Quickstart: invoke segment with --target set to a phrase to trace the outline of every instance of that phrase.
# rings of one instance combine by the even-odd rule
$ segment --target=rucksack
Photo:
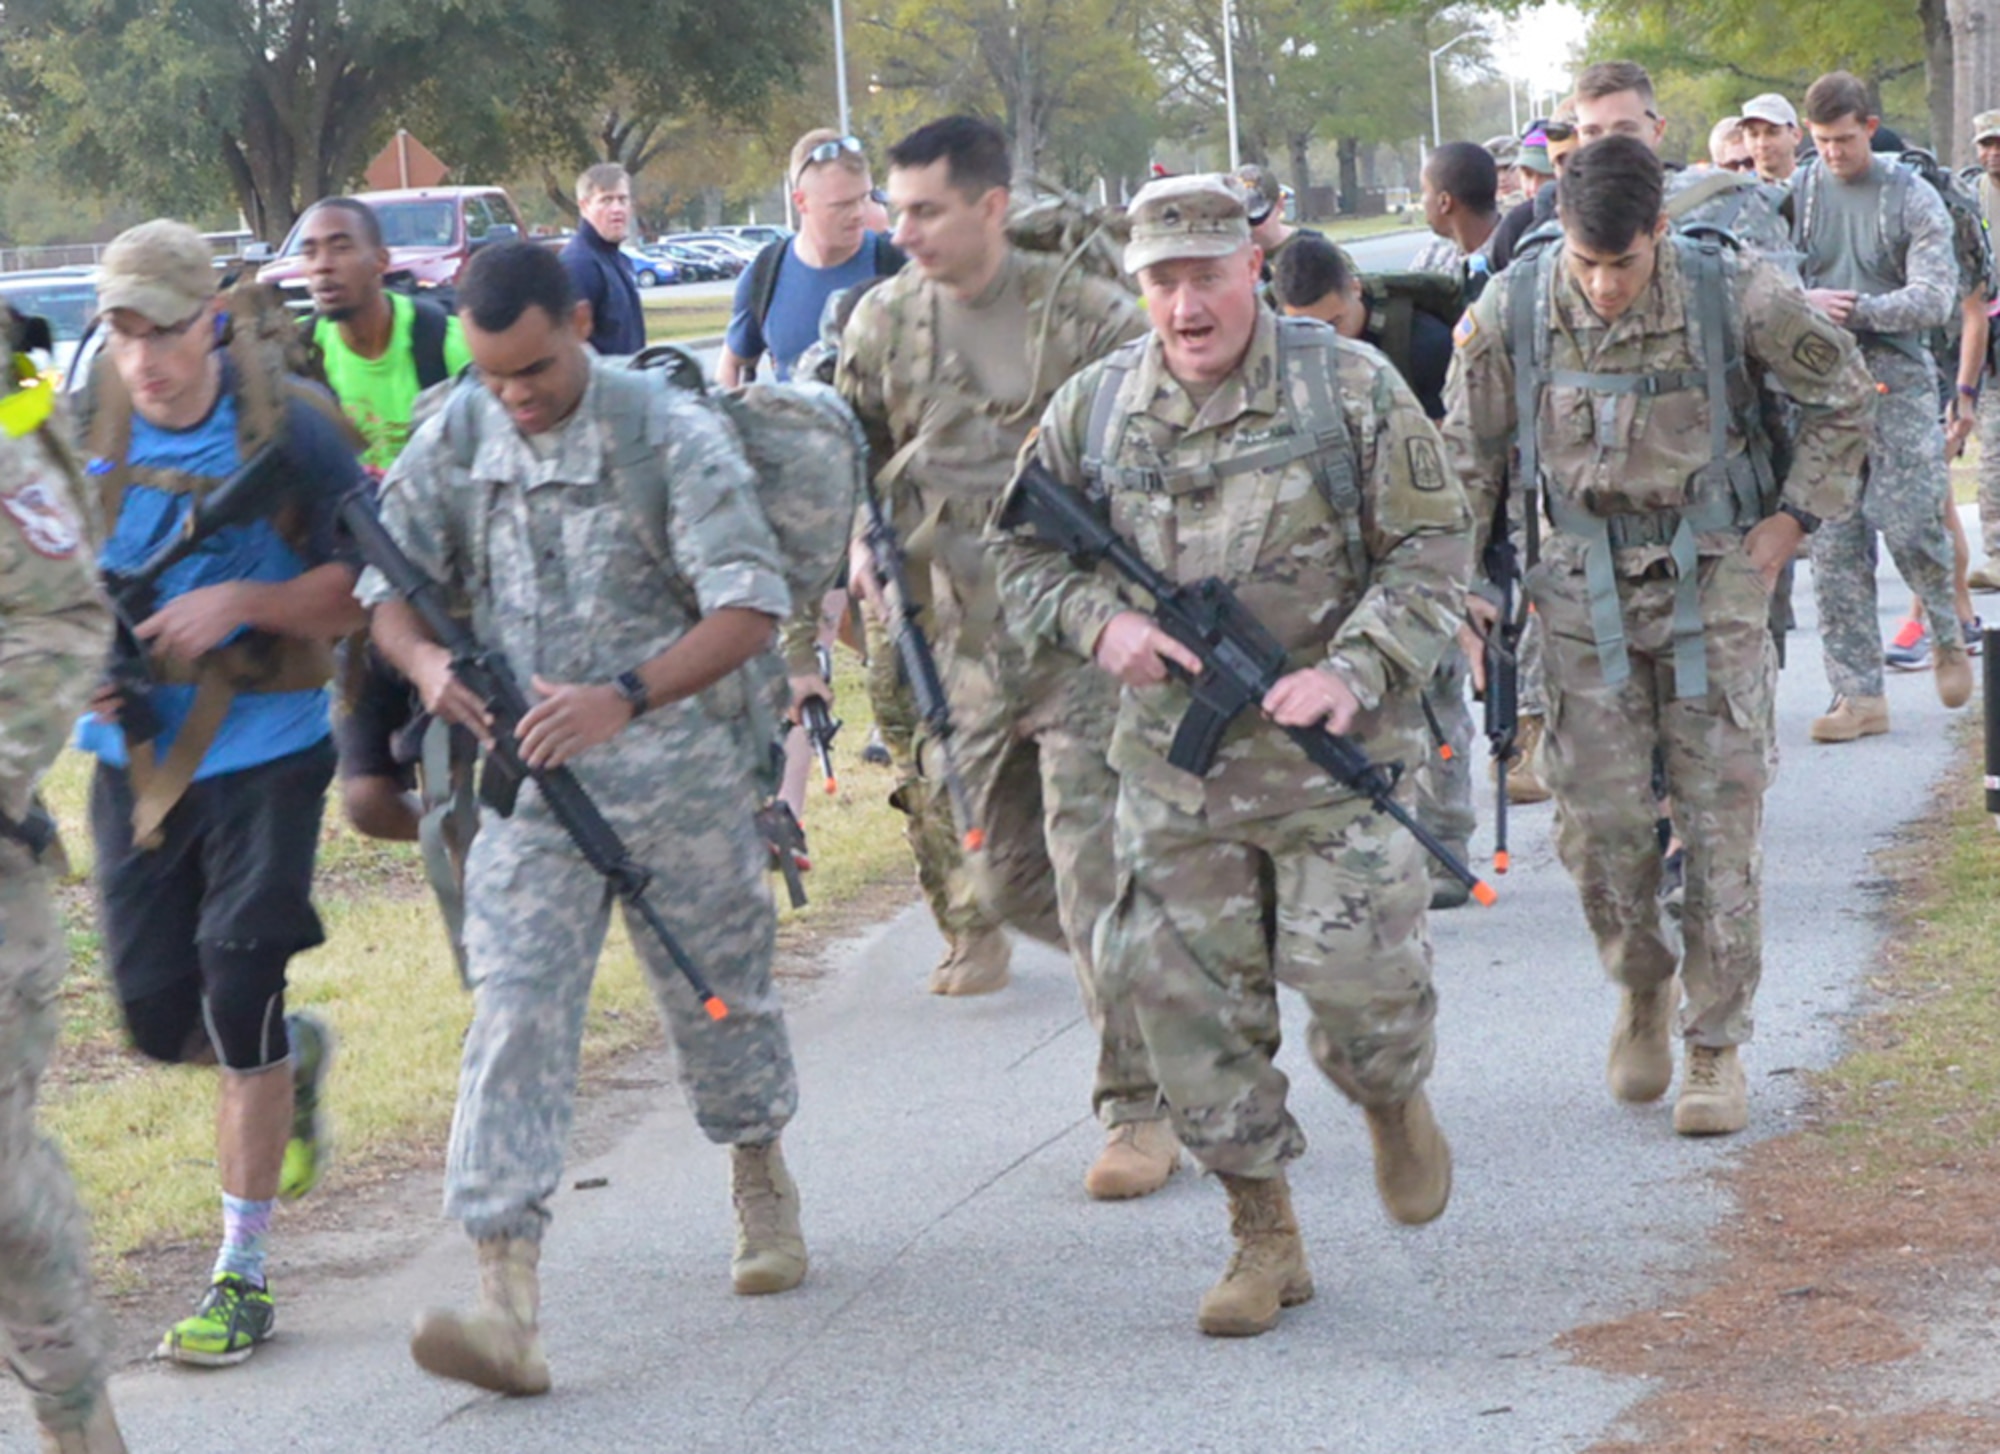
[[[1087,421],[1081,466],[1092,493],[1125,490],[1168,492],[1186,476],[1210,479],[1277,467],[1310,457],[1322,495],[1340,525],[1351,572],[1365,588],[1373,567],[1361,531],[1360,462],[1341,407],[1337,357],[1340,349],[1355,347],[1328,325],[1313,320],[1290,317],[1277,319],[1280,380],[1278,391],[1286,406],[1286,429],[1261,447],[1210,466],[1179,470],[1115,465],[1129,413],[1118,410],[1118,399],[1129,376],[1137,369],[1149,342],[1145,337],[1126,343],[1107,356]],[[1284,386],[1294,379],[1303,385],[1302,391]]]
[[[1123,211],[1092,207],[1074,192],[1030,178],[1014,190],[1005,230],[1010,244],[1024,251],[1063,255],[1069,264],[1131,290],[1131,282],[1122,267],[1123,248],[1129,240],[1130,224]]]
[[[749,295],[750,311],[762,332],[774,301],[780,271],[791,248],[791,239],[778,239],[767,244],[756,256],[749,271]],[[899,271],[908,260],[885,233],[870,233],[871,260],[875,276],[889,276]]]
[[[421,392],[449,379],[452,375],[445,356],[450,316],[448,311],[429,299],[412,297],[411,351]],[[314,349],[320,348],[319,335],[320,326],[328,321],[323,315],[313,314],[301,323],[301,333]]]
[[[1364,273],[1360,279],[1371,320],[1381,319],[1378,346],[1406,380],[1414,380],[1413,328],[1416,313],[1425,313],[1438,320],[1448,329],[1455,327],[1469,302],[1461,273],[1425,272]]]
[[[1530,566],[1539,558],[1539,496],[1557,528],[1587,541],[1586,568],[1592,623],[1604,683],[1613,686],[1630,677],[1614,561],[1616,549],[1652,544],[1672,547],[1678,575],[1673,626],[1676,697],[1706,698],[1708,685],[1694,537],[1699,532],[1746,527],[1774,512],[1780,493],[1757,390],[1744,362],[1741,324],[1723,260],[1724,251],[1742,246],[1720,230],[1668,234],[1689,284],[1697,369],[1664,373],[1622,374],[1550,370],[1549,307],[1560,250],[1542,246],[1527,264],[1533,283],[1513,277],[1503,335],[1515,371],[1518,471],[1526,496],[1523,511]],[[1608,516],[1592,514],[1541,488],[1539,424],[1542,393],[1551,382],[1601,395],[1669,393],[1700,387],[1708,394],[1711,451],[1706,495],[1680,509]],[[1732,422],[1746,442],[1743,454],[1731,459],[1727,445]]]

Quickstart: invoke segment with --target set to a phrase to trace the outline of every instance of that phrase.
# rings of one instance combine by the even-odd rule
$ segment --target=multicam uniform
[[[1767,630],[1768,593],[1742,548],[1743,518],[1696,530],[1699,623],[1693,656],[1705,665],[1706,687],[1690,696],[1687,653],[1677,652],[1675,527],[1681,512],[1716,503],[1727,487],[1690,488],[1710,475],[1711,439],[1699,306],[1680,249],[1662,242],[1651,286],[1610,326],[1597,317],[1561,260],[1547,273],[1525,264],[1502,275],[1461,324],[1444,434],[1449,461],[1484,523],[1504,487],[1517,430],[1517,359],[1508,346],[1508,314],[1516,289],[1547,284],[1548,378],[1537,420],[1542,485],[1554,523],[1526,585],[1544,630],[1549,721],[1541,759],[1559,803],[1557,850],[1579,886],[1585,915],[1610,978],[1634,992],[1670,982],[1678,960],[1687,993],[1680,1031],[1693,1044],[1721,1048],[1749,1039],[1752,999],[1761,970],[1761,808],[1773,756],[1774,648]],[[1831,522],[1853,511],[1872,398],[1854,343],[1770,265],[1725,253],[1721,261],[1750,376],[1769,374],[1800,406],[1801,426],[1782,502]],[[1660,872],[1651,777],[1655,750],[1663,754],[1677,823],[1687,847],[1683,958],[1664,934],[1655,895]],[[1615,619],[1623,625],[1623,653],[1613,658],[1593,618],[1592,521],[1611,520]],[[1680,383],[1649,395],[1582,387],[1578,373],[1679,376]],[[1746,456],[1733,391],[1725,454],[1739,476]]]
[[[1146,328],[1132,298],[1114,285],[1068,268],[1056,255],[1013,250],[985,297],[972,305],[991,312],[991,357],[973,360],[948,347],[940,332],[941,289],[910,268],[864,297],[845,332],[836,384],[860,415],[880,467],[876,485],[912,558],[915,592],[931,596],[960,766],[987,844],[975,871],[979,897],[1007,923],[1049,942],[1067,941],[1101,1046],[1092,1104],[1108,1126],[1159,1118],[1158,1094],[1130,1008],[1101,992],[1092,952],[1093,929],[1113,895],[1110,812],[1117,782],[1105,756],[1116,699],[1115,685],[1048,642],[1024,648],[1003,617],[981,535],[1041,407],[1065,377]],[[935,784],[923,803],[913,804],[912,843],[940,845],[949,832],[949,805]],[[963,901],[940,901],[936,871],[927,884],[940,919],[963,911]]]
[[[755,499],[752,473],[729,427],[694,399],[669,398],[665,472],[672,489],[653,520],[636,518],[648,488],[615,459],[605,364],[593,359],[590,385],[571,419],[555,433],[525,440],[483,385],[468,383],[470,409],[448,408],[415,435],[383,484],[382,520],[416,565],[472,600],[480,639],[504,651],[518,679],[606,682],[666,649],[705,615],[731,606],[782,618],[790,606],[776,543]],[[630,933],[677,1049],[680,1079],[703,1132],[715,1143],[769,1144],[793,1114],[797,1089],[779,997],[770,978],[775,915],[764,880],[766,850],[751,824],[769,733],[754,724],[742,673],[696,696],[652,711],[570,765],[637,859],[658,874],[654,902],[731,1012],[714,1023],[644,924],[628,914]],[[475,1001],[447,1167],[446,1209],[475,1239],[540,1238],[561,1170],[588,992],[608,924],[611,895],[529,785],[511,818],[485,814],[467,865],[465,948]],[[372,569],[357,592],[372,606],[394,594]],[[468,463],[453,429],[477,423]]]
[[[63,934],[50,893],[50,868],[0,824],[0,1318],[8,1360],[34,1396],[37,1416],[50,1431],[80,1428],[88,1421],[104,1387],[103,1338],[89,1302],[87,1226],[61,1155],[34,1125],[35,1094],[59,1026],[58,992],[67,962]],[[79,483],[67,466],[67,455],[38,434],[0,436],[0,815],[17,828],[27,820],[35,784],[59,751],[103,666],[110,638],[111,614],[96,588],[90,545],[80,524]]]
[[[1286,1079],[1272,1062],[1280,1039],[1276,985],[1290,985],[1308,1001],[1313,1059],[1341,1090],[1367,1107],[1408,1101],[1432,1068],[1434,1012],[1424,855],[1412,837],[1307,760],[1293,742],[1253,711],[1233,723],[1206,778],[1171,766],[1167,750],[1191,694],[1179,683],[1121,693],[1110,758],[1120,777],[1116,813],[1119,893],[1102,942],[1107,991],[1133,1004],[1183,1142],[1211,1171],[1268,1179],[1305,1148],[1305,1136],[1285,1106]],[[1059,391],[1046,413],[1035,449],[1058,479],[1107,503],[1111,522],[1151,564],[1182,583],[1219,575],[1291,653],[1294,667],[1325,666],[1351,686],[1364,708],[1353,732],[1373,758],[1416,763],[1426,747],[1416,696],[1456,631],[1470,565],[1472,527],[1463,492],[1442,464],[1436,433],[1392,365],[1320,324],[1260,313],[1243,362],[1200,407],[1167,371],[1157,337],[1117,356],[1134,364],[1116,395],[1109,495],[1086,465],[1091,416],[1105,365],[1089,368]],[[1359,511],[1336,511],[1310,455],[1268,468],[1210,472],[1287,434],[1287,391],[1309,386],[1280,368],[1280,333],[1332,351],[1340,410],[1355,458]],[[1079,572],[1064,554],[1022,537],[1003,549],[1000,579],[1011,619],[1036,639],[1086,654],[1123,603],[1107,578]]]
[[[1845,328],[1855,337],[1880,393],[1860,508],[1848,518],[1816,534],[1811,543],[1815,593],[1829,681],[1838,696],[1879,698],[1883,691],[1883,651],[1877,612],[1875,532],[1880,531],[1896,567],[1923,603],[1932,642],[1942,651],[1962,638],[1954,607],[1953,550],[1942,518],[1949,486],[1935,365],[1921,338],[1926,329],[1948,325],[1959,307],[1953,228],[1946,208],[1931,187],[1878,156],[1867,179],[1843,185],[1822,166],[1811,166],[1794,180],[1795,229],[1804,251],[1805,286],[1861,292]],[[1836,201],[1866,218],[1841,227],[1823,211]],[[1900,196],[1900,215],[1889,216]]]

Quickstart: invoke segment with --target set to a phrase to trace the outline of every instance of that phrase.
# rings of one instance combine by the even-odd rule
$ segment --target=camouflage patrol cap
[[[1266,220],[1282,201],[1282,187],[1276,177],[1263,167],[1253,164],[1245,164],[1237,168],[1230,176],[1240,187],[1245,195],[1246,214],[1252,227],[1258,226]]]
[[[1973,140],[1977,143],[2000,138],[2000,108],[1979,113],[1973,117]]]
[[[99,309],[103,314],[122,309],[134,311],[164,329],[187,321],[215,292],[214,251],[198,232],[183,222],[157,218],[122,232],[104,251],[97,288]]]
[[[1251,242],[1244,195],[1231,179],[1220,174],[1197,174],[1166,178],[1147,184],[1133,199],[1128,210],[1131,236],[1123,257],[1125,271],[1134,274],[1158,262],[1174,259],[1228,256]]]

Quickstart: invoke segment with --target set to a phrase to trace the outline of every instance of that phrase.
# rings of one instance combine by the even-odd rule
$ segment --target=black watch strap
[[[1805,534],[1810,535],[1820,526],[1820,517],[1790,504],[1779,504],[1778,511],[1791,517],[1798,523]]]
[[[628,670],[619,674],[614,680],[614,685],[631,710],[634,720],[643,714],[651,707],[648,690],[637,670]]]

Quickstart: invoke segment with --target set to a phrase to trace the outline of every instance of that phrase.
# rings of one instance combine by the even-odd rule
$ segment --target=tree
[[[804,0],[599,0],[568,6],[560,0],[12,0],[0,14],[0,99],[47,163],[78,182],[183,213],[232,197],[254,233],[275,240],[314,199],[341,189],[400,121],[416,121],[423,135],[462,167],[498,174],[501,138],[548,139],[545,117],[567,115],[625,82],[653,115],[692,101],[747,108],[796,62]]]

